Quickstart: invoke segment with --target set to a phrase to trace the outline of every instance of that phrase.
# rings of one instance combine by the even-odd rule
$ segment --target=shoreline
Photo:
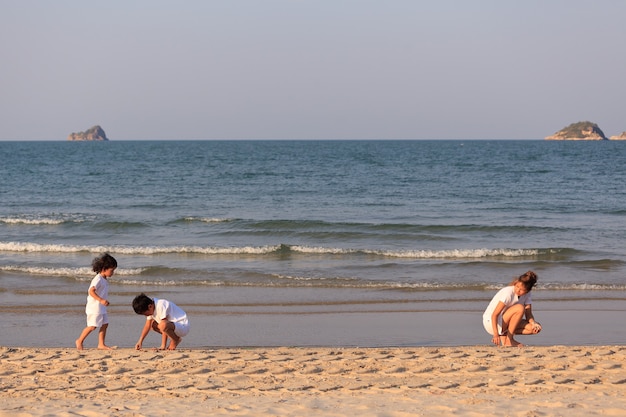
[[[427,312],[355,312],[310,314],[190,314],[191,332],[182,340],[181,349],[211,348],[278,347],[283,346],[306,347],[428,347],[490,345],[491,337],[483,328],[481,318],[482,312],[431,311]],[[530,346],[548,346],[556,344],[568,346],[601,345],[626,345],[626,321],[613,319],[622,311],[604,310],[574,310],[572,305],[568,310],[535,310],[535,317],[544,327],[539,335],[517,337],[519,341]],[[74,348],[74,342],[85,325],[84,312],[74,314],[44,315],[26,315],[4,314],[0,326],[0,333],[6,335],[5,345],[35,348],[55,347],[60,348]],[[131,349],[138,339],[144,320],[139,315],[126,313],[111,315],[105,343]],[[147,348],[160,346],[160,337],[152,331],[143,344]],[[85,340],[84,348],[94,348],[98,342],[96,332]]]
[[[626,346],[616,345],[586,346],[529,346],[522,348],[498,348],[494,346],[470,345],[449,347],[403,347],[369,348],[347,347],[268,347],[182,348],[175,351],[136,350],[125,347],[108,351],[93,349],[0,347],[0,416],[40,417],[52,414],[68,414],[82,416],[151,416],[177,414],[183,409],[190,415],[237,416],[365,416],[452,415],[501,414],[504,408],[509,415],[620,415],[626,407]]]

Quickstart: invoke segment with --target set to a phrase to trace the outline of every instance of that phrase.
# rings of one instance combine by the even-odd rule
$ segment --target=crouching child
[[[135,349],[141,350],[143,342],[151,329],[162,335],[160,350],[175,350],[182,340],[188,333],[190,328],[188,319],[186,313],[174,303],[164,299],[151,298],[142,293],[134,298],[133,303],[133,309],[137,314],[146,316],[146,322],[143,328]],[[168,346],[167,342],[168,337],[170,341]]]

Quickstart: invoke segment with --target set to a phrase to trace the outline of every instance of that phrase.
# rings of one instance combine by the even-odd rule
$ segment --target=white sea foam
[[[290,246],[290,249],[295,252],[314,254],[343,254],[358,253],[358,250],[337,248],[315,247],[302,246],[298,245],[293,245],[295,246]]]
[[[540,251],[535,249],[493,249],[482,248],[478,249],[463,249],[441,250],[436,251],[428,250],[387,251],[366,251],[369,253],[393,257],[406,258],[431,259],[440,259],[438,258],[453,259],[484,258],[491,257],[519,257],[536,256],[540,254]]]
[[[66,221],[61,219],[45,218],[16,218],[10,217],[8,218],[0,218],[0,222],[11,225],[17,225],[21,224],[28,225],[57,225],[61,224]]]
[[[1,266],[0,271],[13,272],[25,273],[35,275],[62,276],[87,275],[92,274],[91,268],[68,268],[70,267],[62,268],[64,267],[56,268],[39,266],[37,267],[28,267],[22,266],[8,265],[6,266]]]
[[[464,259],[494,257],[524,257],[541,255],[541,251],[537,249],[489,249],[485,248],[475,249],[428,250],[402,250],[398,251],[382,250],[362,250],[335,248],[295,246],[290,249],[296,252],[326,254],[345,254],[360,253],[387,257],[404,258],[427,259]]]
[[[184,220],[187,221],[197,221],[207,223],[221,223],[233,221],[229,218],[220,218],[200,217],[193,217],[189,216],[191,217],[185,217]]]
[[[281,245],[275,245],[256,247],[249,246],[241,247],[211,247],[189,246],[166,246],[162,247],[150,246],[106,246],[71,245],[51,244],[43,244],[24,242],[0,242],[0,251],[15,252],[36,252],[59,253],[72,253],[85,252],[96,253],[109,252],[118,254],[133,255],[149,255],[175,253],[181,253],[192,254],[190,253],[223,255],[236,254],[264,254],[273,252],[279,250]]]
[[[124,279],[120,280],[116,280],[116,284],[127,285],[152,286],[185,286],[189,285],[196,286],[216,286],[214,287],[225,285],[225,283],[220,281],[208,281],[204,280],[200,281],[187,281],[183,280],[179,281],[175,280],[166,280],[162,281],[156,280],[143,280]]]
[[[0,271],[24,273],[34,275],[61,276],[86,276],[90,278],[94,275],[92,268],[88,267],[80,267],[76,268],[64,267],[48,267],[40,266],[36,267],[26,266],[7,265],[5,266],[0,266]],[[117,268],[115,271],[115,275],[127,276],[140,275],[147,268]]]
[[[274,275],[275,278],[282,280],[305,281],[321,281],[319,282],[328,281],[333,281],[354,282],[359,282],[359,278],[353,277],[355,278],[347,277],[305,277],[301,276],[281,275]]]
[[[339,255],[362,254],[396,258],[425,259],[472,259],[496,257],[508,257],[513,258],[538,256],[544,253],[553,253],[553,250],[495,248],[435,250],[399,250],[347,249],[343,248],[276,245],[231,247],[193,246],[108,246],[43,244],[24,242],[0,242],[0,251],[23,252],[75,253],[82,252],[98,253],[107,252],[130,255],[185,254],[226,255],[261,255],[275,252],[285,247],[294,252],[310,254],[332,254]]]

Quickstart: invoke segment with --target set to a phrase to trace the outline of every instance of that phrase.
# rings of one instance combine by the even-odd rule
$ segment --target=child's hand
[[[101,302],[100,303],[104,305],[104,306],[108,306],[109,305],[109,301],[104,299],[103,299],[99,301]]]

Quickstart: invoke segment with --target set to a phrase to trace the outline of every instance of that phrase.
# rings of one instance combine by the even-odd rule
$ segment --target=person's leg
[[[181,339],[175,332],[175,327],[174,323],[164,320],[158,325],[158,326],[164,336],[162,347],[162,349],[166,349],[165,341],[166,343],[165,336],[169,337],[171,340],[169,346],[167,349],[171,350],[175,350]]]
[[[167,343],[168,336],[171,340],[169,348],[170,350],[174,350],[180,341],[180,337],[177,336],[174,331],[175,327],[173,323],[164,320],[159,323],[153,322],[152,327],[153,330],[158,333],[162,335],[162,340],[161,345],[159,349],[164,350],[168,348]]]
[[[108,324],[108,323],[104,324],[100,327],[98,349],[102,349],[107,350],[111,349],[110,347],[105,344],[106,332],[107,332]]]
[[[83,330],[81,334],[77,340],[75,341],[76,347],[79,350],[83,350],[83,343],[86,338],[90,333],[96,329],[96,327],[92,326],[88,326],[83,329]]]
[[[161,345],[160,348],[161,350],[165,350],[167,347],[167,339],[168,337],[166,333],[161,333],[162,337]]]
[[[503,323],[502,325],[503,331],[507,330],[506,331],[505,339],[503,345],[515,347],[516,346],[522,346],[522,344],[518,342],[514,339],[514,335],[518,333],[524,314],[524,306],[521,304],[517,304],[510,307],[503,313],[502,318]],[[521,327],[524,328],[523,324]]]
[[[531,323],[524,319],[523,318],[520,322],[516,331],[516,334],[529,335],[536,334],[540,331],[536,331]]]

